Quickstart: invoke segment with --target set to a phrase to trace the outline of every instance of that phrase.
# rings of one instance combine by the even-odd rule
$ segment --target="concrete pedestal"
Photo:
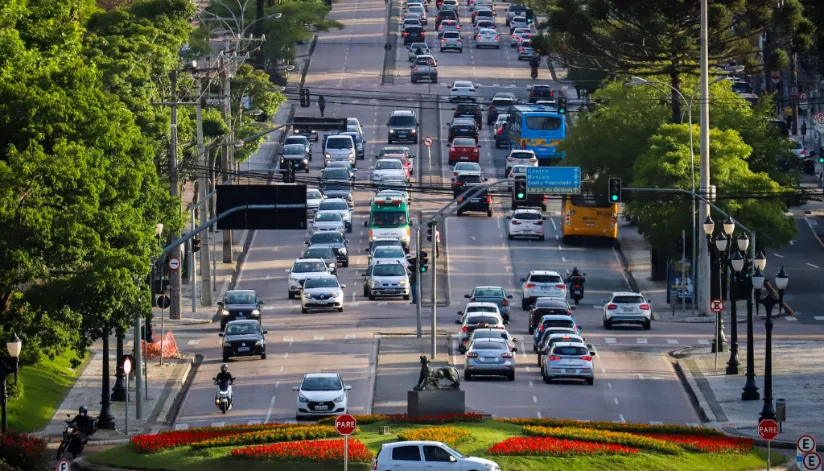
[[[408,391],[407,398],[407,414],[412,417],[452,414],[462,414],[466,413],[465,399],[465,391],[459,390],[426,390],[424,391]]]

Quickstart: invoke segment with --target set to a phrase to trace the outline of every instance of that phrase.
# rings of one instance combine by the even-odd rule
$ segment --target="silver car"
[[[500,49],[499,37],[497,33],[494,29],[481,29],[475,37],[475,46],[479,49],[483,47],[494,47],[492,48]]]
[[[408,262],[406,258],[406,253],[402,247],[392,246],[379,246],[374,248],[373,252],[371,254],[371,263],[383,262],[399,263],[404,266],[408,266]]]
[[[481,30],[485,29],[489,29],[496,30],[496,26],[494,21],[490,20],[483,19],[476,22],[474,26],[474,32],[477,36]]]
[[[501,315],[504,321],[508,323],[510,320],[510,306],[513,295],[507,293],[504,288],[497,286],[476,286],[471,293],[464,296],[465,298],[470,299],[470,303],[480,302],[481,303],[492,303],[496,304]]]
[[[402,296],[404,300],[409,300],[411,292],[407,269],[405,265],[399,262],[383,261],[377,261],[368,267],[366,272],[362,275],[364,278],[363,295],[370,300],[374,300],[378,297],[393,297]]]
[[[304,284],[301,299],[301,309],[302,313],[306,313],[317,310],[336,310],[339,312],[344,312],[344,294],[342,289],[347,286],[340,284],[336,276],[330,275],[307,278]]]
[[[485,338],[489,338],[502,339],[506,340],[510,348],[513,352],[517,352],[518,348],[517,346],[519,339],[512,336],[508,331],[495,328],[476,328],[470,336],[468,342],[470,344],[478,339]],[[459,348],[459,352],[463,355],[466,351],[466,347],[462,344]]]
[[[531,60],[536,57],[539,57],[537,52],[532,48],[531,40],[522,41],[518,51],[518,61],[527,60]]]
[[[427,25],[428,21],[426,12],[425,8],[421,5],[410,5],[407,10],[407,18],[411,17],[412,14],[416,15],[416,17],[420,18],[422,25]]]
[[[346,227],[347,232],[352,232],[352,210],[344,198],[328,198],[320,201],[317,210],[328,213],[333,212],[340,215]]]
[[[335,231],[342,234],[346,231],[346,227],[342,217],[336,212],[316,211],[312,225],[312,233],[320,232]]]
[[[548,335],[548,337],[542,338],[542,342],[538,349],[537,360],[537,365],[543,368],[545,365],[545,361],[548,354],[552,349],[556,343],[566,342],[573,343],[577,343],[587,347],[585,340],[580,336],[571,332],[553,332]]]
[[[303,289],[303,285],[306,279],[310,277],[314,277],[323,276],[334,271],[334,267],[328,267],[326,262],[322,259],[318,258],[308,258],[304,259],[297,259],[294,263],[291,269],[286,269],[289,274],[288,283],[288,299],[292,299]]]
[[[403,249],[403,245],[401,241],[397,239],[389,238],[377,238],[373,239],[368,248],[364,249],[368,254],[368,264],[371,265],[372,263],[372,256],[375,250],[379,247],[395,247]]]
[[[545,362],[545,366],[542,370],[543,379],[545,383],[549,383],[555,379],[578,379],[583,380],[589,385],[593,385],[594,381],[593,358],[587,347],[578,343],[562,342],[554,345]]]
[[[418,55],[429,55],[430,51],[429,47],[426,43],[422,42],[416,42],[408,45],[408,61],[413,62]],[[419,47],[421,50],[421,54],[417,54],[417,50]]]
[[[319,189],[311,188],[307,188],[307,210],[313,212],[317,210],[321,202],[321,201],[325,199],[324,195],[321,193]]]
[[[529,23],[526,17],[522,16],[516,16],[510,20],[509,27],[510,25],[510,31],[513,32],[518,28],[524,28],[529,29]]]
[[[440,51],[450,50],[457,50],[460,54],[463,49],[462,39],[460,33],[456,31],[446,31],[441,35]]]
[[[501,376],[506,376],[509,381],[515,381],[515,356],[511,350],[508,343],[505,339],[482,338],[474,341],[469,347],[464,359],[464,379],[469,382],[476,376],[484,375]]]

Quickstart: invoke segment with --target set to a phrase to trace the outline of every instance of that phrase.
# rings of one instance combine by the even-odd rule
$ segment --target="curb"
[[[183,383],[175,396],[175,399],[167,413],[164,423],[168,425],[174,423],[187,396],[192,383],[197,372],[203,360],[203,356],[199,354],[195,354],[186,373]]]
[[[681,359],[672,363],[675,371],[696,412],[704,423],[715,421],[716,418],[710,409],[699,389],[691,373],[685,369]]]

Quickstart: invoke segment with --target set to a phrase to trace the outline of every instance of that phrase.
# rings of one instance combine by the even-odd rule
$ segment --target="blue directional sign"
[[[528,167],[526,174],[526,182],[527,194],[581,194],[581,172],[580,167]]]

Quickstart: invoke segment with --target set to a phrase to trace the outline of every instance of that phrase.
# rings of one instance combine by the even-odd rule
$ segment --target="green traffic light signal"
[[[517,197],[518,199],[522,199],[526,196],[522,193],[518,193]]]
[[[819,157],[818,161],[820,162],[818,163],[824,163],[824,156],[820,157]]]

